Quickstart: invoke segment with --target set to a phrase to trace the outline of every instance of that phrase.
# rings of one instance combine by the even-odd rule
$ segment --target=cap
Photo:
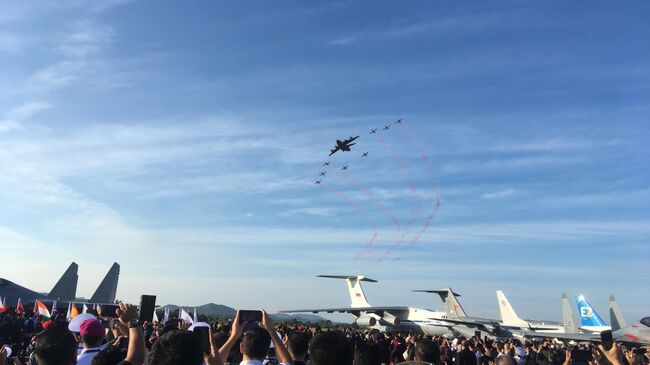
[[[80,328],[82,323],[87,320],[90,319],[95,319],[97,318],[93,315],[89,313],[83,313],[76,316],[72,319],[68,325],[68,329],[72,332],[80,332]]]
[[[87,319],[81,324],[80,329],[80,333],[82,336],[103,337],[105,334],[105,330],[102,324],[96,319]]]
[[[42,324],[43,329],[47,330],[48,329],[53,328],[54,324],[55,323],[51,320],[48,320]]]

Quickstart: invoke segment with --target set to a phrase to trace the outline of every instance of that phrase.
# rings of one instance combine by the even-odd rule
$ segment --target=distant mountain
[[[235,316],[236,313],[236,309],[223,305],[213,303],[210,303],[199,306],[196,307],[197,313],[199,315],[226,316]],[[166,305],[159,308],[156,310],[163,310],[169,307],[171,312],[178,310],[179,306],[171,304],[170,305]],[[184,306],[185,309],[192,315],[194,307],[188,307]]]
[[[236,309],[223,305],[213,303],[210,303],[195,307],[198,315],[225,316],[229,316],[234,317],[236,314]],[[310,322],[315,323],[321,321],[326,321],[327,319],[317,315],[309,314],[291,314],[280,313],[276,314],[271,314],[271,319],[283,321],[294,319],[303,322]],[[157,311],[162,311],[166,308],[170,308],[171,312],[177,311],[179,307],[178,305],[169,304],[158,308]],[[182,306],[188,311],[192,316],[194,307],[190,307]]]

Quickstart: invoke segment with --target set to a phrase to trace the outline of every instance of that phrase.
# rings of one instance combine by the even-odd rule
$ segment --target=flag
[[[58,313],[57,304],[57,300],[53,301],[51,315],[52,318],[55,318]]]
[[[197,314],[196,308],[195,306],[193,313],[193,323],[198,323]]]
[[[36,300],[34,306],[34,315],[37,315],[45,317],[49,319],[51,316],[50,312],[47,307],[44,303],[38,300]]]
[[[84,303],[83,306],[82,313],[85,313],[83,314],[87,313],[88,309],[87,305]]]
[[[181,309],[180,319],[184,320],[186,323],[193,324],[194,322],[190,315],[183,309]]]
[[[158,319],[156,311],[154,310],[152,322],[159,322],[159,319]]]
[[[165,307],[164,314],[163,323],[167,323],[169,320],[169,307]]]
[[[5,313],[7,310],[6,303],[6,299],[2,300],[4,299],[0,298],[0,314],[3,313]]]
[[[69,322],[71,319],[71,308],[72,304],[70,301],[67,308],[66,316],[66,320]]]
[[[18,301],[15,311],[15,312],[17,315],[21,315],[24,311],[24,309],[22,303],[21,298],[19,298]]]
[[[74,303],[72,303],[71,310],[71,319],[75,318],[79,313],[78,309]]]

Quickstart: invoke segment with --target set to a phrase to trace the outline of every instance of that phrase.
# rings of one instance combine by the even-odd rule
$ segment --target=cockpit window
[[[644,325],[648,327],[650,327],[650,317],[645,317],[643,318],[642,318],[640,322]]]

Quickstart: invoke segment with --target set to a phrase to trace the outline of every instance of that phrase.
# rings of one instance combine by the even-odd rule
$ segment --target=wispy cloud
[[[353,37],[342,37],[344,38],[339,38],[333,39],[329,41],[328,42],[329,45],[340,46],[345,45],[349,45],[357,42],[357,38]]]
[[[510,188],[502,190],[488,193],[486,193],[482,194],[482,198],[490,200],[493,199],[500,199],[512,196],[519,193],[515,190]]]

